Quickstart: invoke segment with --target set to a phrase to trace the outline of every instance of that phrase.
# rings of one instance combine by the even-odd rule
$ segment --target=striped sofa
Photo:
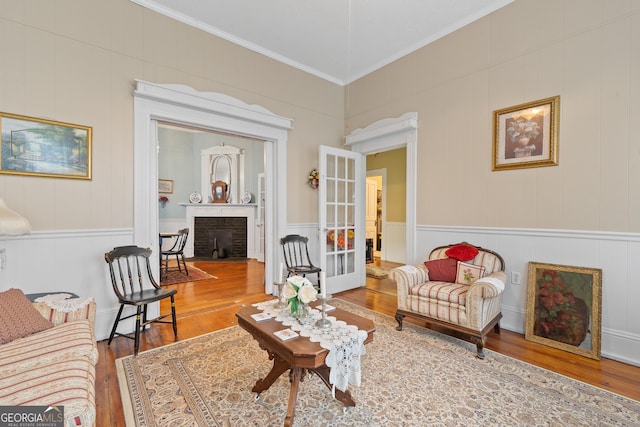
[[[500,255],[490,250],[462,242],[435,248],[429,255],[428,260],[438,260],[448,258],[446,251],[454,246],[467,245],[477,249],[477,256],[461,265],[471,265],[485,267],[481,277],[469,283],[457,279],[449,281],[430,280],[429,271],[425,263],[414,265],[407,265],[395,268],[390,271],[390,278],[397,282],[397,309],[395,317],[398,324],[397,330],[402,331],[404,317],[408,316],[426,321],[427,326],[439,331],[462,334],[476,344],[478,358],[484,359],[484,348],[487,333],[493,328],[499,334],[499,322],[502,317],[501,311],[502,297],[506,282],[506,276],[504,272],[504,261]],[[460,276],[461,261],[452,261],[457,267]]]
[[[64,406],[65,426],[94,426],[96,417],[95,402],[95,365],[98,360],[98,351],[94,333],[96,305],[92,298],[84,298],[81,305],[72,311],[55,309],[43,302],[33,304],[42,316],[54,324],[52,328],[0,345],[0,405],[43,406]]]

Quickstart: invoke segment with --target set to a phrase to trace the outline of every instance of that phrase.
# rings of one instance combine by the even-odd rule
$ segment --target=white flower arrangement
[[[306,304],[317,300],[317,291],[309,280],[304,277],[295,275],[297,276],[292,276],[286,279],[286,283],[283,289],[283,297],[288,301],[292,315],[297,312],[300,303]]]

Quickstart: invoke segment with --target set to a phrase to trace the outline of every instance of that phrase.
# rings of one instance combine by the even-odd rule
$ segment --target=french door
[[[364,154],[320,145],[320,183],[319,187],[320,209],[320,237],[321,269],[325,272],[327,292],[333,294],[365,285],[365,251],[366,245],[364,207],[365,191]]]

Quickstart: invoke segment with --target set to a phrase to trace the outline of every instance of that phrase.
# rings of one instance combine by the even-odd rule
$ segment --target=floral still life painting
[[[602,272],[598,269],[545,264],[530,262],[527,305],[526,339],[596,359],[600,359],[601,286]]]
[[[553,97],[494,111],[493,170],[514,169],[558,165],[559,104],[559,96]]]

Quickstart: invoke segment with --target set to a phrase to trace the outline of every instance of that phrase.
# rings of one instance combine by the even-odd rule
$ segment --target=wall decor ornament
[[[312,189],[318,189],[319,185],[319,173],[317,169],[312,169],[314,170],[311,170],[308,176],[308,183]]]
[[[559,104],[560,96],[556,96],[494,111],[493,171],[558,165]]]
[[[529,262],[525,339],[598,360],[600,359],[601,335],[601,305],[602,273],[601,269]]]
[[[0,173],[7,174],[60,178],[85,179],[89,181],[92,177],[91,161],[92,139],[92,127],[5,113],[0,113]]]

